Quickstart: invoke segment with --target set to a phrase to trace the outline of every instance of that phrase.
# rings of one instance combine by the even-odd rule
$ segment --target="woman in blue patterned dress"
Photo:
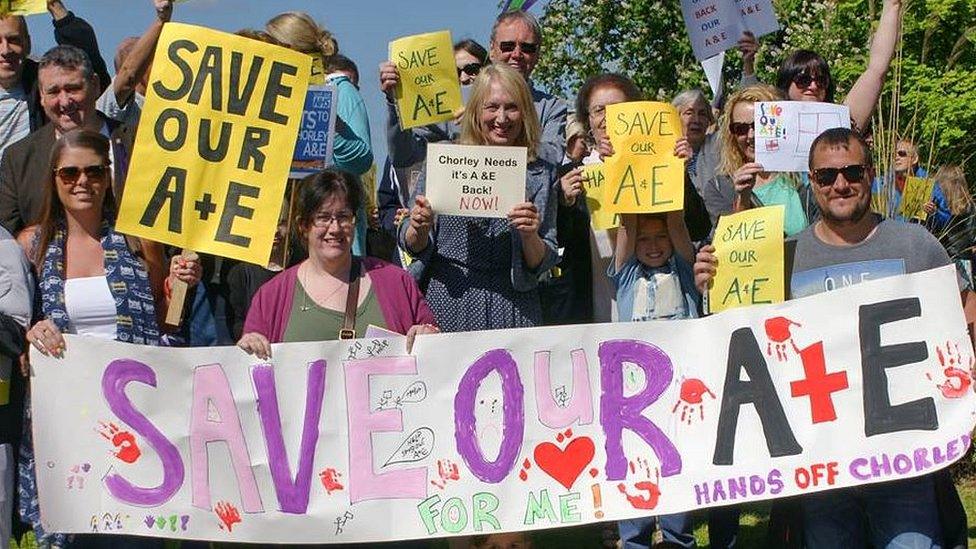
[[[529,89],[523,77],[509,67],[495,64],[485,67],[477,77],[462,121],[459,144],[527,147],[528,163],[525,190],[526,201],[513,207],[505,219],[441,215],[436,217],[424,195],[426,184],[424,177],[418,181],[410,214],[400,225],[400,246],[425,266],[422,281],[427,287],[426,297],[441,329],[446,332],[534,326],[542,324],[542,316],[537,287],[538,276],[556,264],[556,203],[550,187],[556,179],[556,166],[536,157],[541,131]]]

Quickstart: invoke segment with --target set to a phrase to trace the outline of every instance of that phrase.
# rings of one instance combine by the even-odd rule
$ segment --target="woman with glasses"
[[[412,277],[400,268],[374,258],[362,258],[352,255],[352,245],[355,216],[363,200],[361,184],[355,175],[335,169],[327,169],[303,179],[297,204],[296,223],[299,240],[307,247],[308,259],[283,271],[259,288],[252,301],[238,346],[262,359],[271,357],[271,343],[363,338],[368,326],[373,325],[408,336],[408,348],[415,334],[436,332],[434,317]]]
[[[63,134],[53,147],[41,218],[18,235],[18,240],[36,269],[41,310],[34,315],[40,318],[26,334],[26,341],[44,355],[62,357],[67,346],[62,334],[67,333],[144,345],[160,345],[160,328],[169,303],[169,287],[176,278],[192,286],[200,280],[200,263],[177,257],[167,266],[161,244],[122,236],[114,230],[115,213],[108,139],[98,132],[78,128]],[[24,444],[21,450],[20,483],[22,515],[33,524],[39,541],[64,546],[64,535],[45,533],[40,527],[28,415]],[[85,535],[75,545],[81,547],[111,546],[112,539]],[[127,547],[163,547],[163,541],[132,537],[124,542]]]
[[[900,15],[902,0],[884,0],[877,30],[870,46],[868,65],[849,91],[842,104],[849,106],[853,127],[860,130],[868,127],[884,85],[884,79],[894,55],[899,33]],[[818,53],[808,50],[797,50],[784,60],[777,74],[776,86],[788,100],[795,101],[835,102],[836,83],[832,79],[828,64]]]
[[[476,41],[469,39],[464,39],[454,44],[454,53],[459,81],[462,87],[466,87],[471,85],[482,68],[488,61],[488,51]]]
[[[798,180],[790,174],[765,171],[762,165],[755,161],[755,131],[754,124],[755,102],[782,100],[777,89],[764,85],[757,85],[742,89],[731,96],[719,121],[719,134],[721,155],[716,176],[706,184],[703,197],[714,226],[719,216],[760,206],[781,205],[785,207],[785,233],[791,236],[799,232],[809,224],[797,188]]]
[[[525,186],[526,201],[515,206],[504,219],[441,215],[435,219],[429,201],[424,197],[426,182],[422,175],[414,192],[412,210],[400,226],[399,246],[412,256],[423,261],[426,267],[424,277],[428,282],[426,296],[443,331],[463,331],[534,326],[541,325],[542,314],[537,287],[539,275],[550,269],[556,262],[555,196],[549,192],[556,173],[556,166],[537,158],[541,129],[525,79],[509,66],[495,64],[484,67],[475,80],[469,102],[462,119],[459,143],[463,145],[514,146],[527,148],[528,162]]]

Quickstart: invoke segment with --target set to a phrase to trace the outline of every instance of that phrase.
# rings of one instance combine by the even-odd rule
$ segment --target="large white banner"
[[[589,325],[435,335],[418,338],[413,356],[384,356],[399,344],[385,339],[276,345],[268,364],[233,348],[165,349],[69,337],[63,360],[32,356],[34,430],[41,509],[45,527],[54,531],[119,533],[212,540],[319,543],[388,540],[547,528],[776,498],[933,473],[965,454],[976,413],[971,374],[974,353],[966,331],[953,267],[936,271],[882,280],[781,304],[737,309],[700,320]]]

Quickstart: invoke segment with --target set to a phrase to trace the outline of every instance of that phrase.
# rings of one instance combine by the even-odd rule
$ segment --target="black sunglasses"
[[[748,135],[749,131],[754,129],[755,125],[754,122],[733,122],[729,124],[730,133],[735,136],[743,136]]]
[[[825,88],[826,84],[825,79],[819,75],[815,77],[805,72],[802,72],[797,74],[793,77],[792,82],[797,85],[798,88],[805,89],[809,87],[814,82],[816,82],[820,88]]]
[[[88,180],[97,181],[101,181],[105,179],[109,166],[107,165],[91,165],[83,167],[71,166],[65,166],[53,169],[55,176],[64,182],[71,184],[77,182],[83,172]]]
[[[854,165],[850,165],[839,168],[820,168],[813,171],[813,178],[820,187],[827,187],[833,185],[836,180],[838,174],[843,174],[846,181],[850,183],[860,182],[864,180],[866,169],[865,165],[858,164]]]
[[[477,62],[473,62],[465,65],[457,69],[458,77],[463,73],[469,76],[473,77],[478,75],[483,65]]]
[[[897,150],[896,153],[898,157],[907,157],[909,153],[908,152],[907,150]]]
[[[499,44],[499,48],[502,52],[507,53],[515,51],[517,45],[520,49],[523,54],[535,54],[538,50],[538,44],[529,42],[501,41]]]

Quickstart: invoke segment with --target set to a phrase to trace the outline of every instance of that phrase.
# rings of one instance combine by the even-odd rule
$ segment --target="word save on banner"
[[[449,120],[462,105],[461,89],[453,53],[450,31],[441,31],[400,38],[389,43],[390,60],[396,65],[400,79],[396,92],[396,102],[402,128],[406,129]]]
[[[713,313],[740,306],[783,302],[785,293],[784,246],[784,206],[778,205],[752,209],[720,217],[713,241],[718,264],[708,297],[709,309]]]
[[[773,6],[772,0],[681,0],[683,16],[696,59],[703,61],[727,50],[734,46],[744,31],[750,31],[757,37],[777,31],[779,26]]]
[[[329,84],[321,86],[309,86],[303,109],[301,123],[289,177],[300,178],[324,169],[332,160],[335,136],[337,89]]]
[[[655,213],[682,209],[684,194],[684,161],[673,154],[677,140],[682,136],[680,118],[675,108],[669,104],[660,102],[628,102],[606,106],[606,130],[614,150],[614,155],[604,160],[605,185],[601,208],[608,213]]]
[[[121,533],[173,538],[260,543],[354,543],[550,528],[689,511],[910,478],[940,470],[966,454],[976,401],[969,367],[973,357],[952,265],[938,270],[875,281],[781,304],[740,308],[704,318],[671,322],[635,322],[513,329],[419,336],[410,355],[399,354],[390,338],[275,344],[270,362],[248,356],[236,347],[161,348],[69,336],[65,358],[31,356],[34,444],[43,523],[49,531]]]
[[[482,146],[433,143],[427,146],[426,177],[426,196],[434,213],[473,217],[504,218],[515,205],[525,202],[527,151],[526,147]]]
[[[165,24],[156,51],[141,124],[136,139],[118,219],[119,231],[181,247],[260,264],[268,262],[299,127],[311,68],[311,57],[288,49],[200,27],[177,23]]]
[[[774,102],[756,102],[754,115],[755,133],[755,161],[763,166],[767,172],[807,172],[809,168],[809,153],[811,145],[817,136],[825,130],[833,128],[850,128],[850,115],[848,106],[817,102],[778,101]]]

